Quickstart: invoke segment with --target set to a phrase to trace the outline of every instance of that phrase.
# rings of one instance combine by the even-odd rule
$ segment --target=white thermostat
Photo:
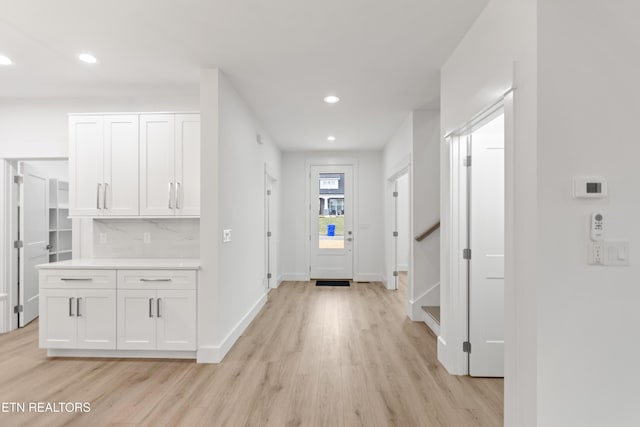
[[[574,177],[573,184],[574,182],[573,195],[575,199],[586,199],[603,198],[607,196],[607,181],[602,177],[588,176],[590,177]]]

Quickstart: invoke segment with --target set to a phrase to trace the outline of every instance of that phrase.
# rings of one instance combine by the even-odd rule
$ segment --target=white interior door
[[[265,227],[266,231],[265,250],[266,257],[265,261],[267,288],[277,288],[277,261],[276,240],[278,235],[277,218],[275,213],[277,208],[277,194],[275,193],[276,187],[276,179],[265,173],[266,188],[265,205]]]
[[[353,231],[353,167],[349,165],[341,166],[314,166],[310,167],[310,272],[311,278],[320,279],[353,279],[353,241],[356,236]]]
[[[21,163],[20,168],[23,179],[20,190],[20,239],[23,243],[20,254],[19,303],[24,308],[19,314],[19,326],[22,327],[26,325],[38,316],[39,297],[39,289],[38,272],[35,265],[48,263],[48,208],[47,179],[45,175],[29,164]]]
[[[471,345],[471,351],[469,357],[469,372],[470,376],[495,377],[504,377],[504,231],[505,227],[504,210],[504,116],[502,114],[471,134],[471,147],[472,165],[470,171],[470,233],[469,238],[471,253],[469,276],[469,338]]]

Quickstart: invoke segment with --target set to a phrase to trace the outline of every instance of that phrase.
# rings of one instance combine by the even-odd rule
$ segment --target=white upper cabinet
[[[100,216],[101,190],[103,174],[103,116],[72,116],[69,120],[70,152],[70,174],[69,179],[70,201],[70,215],[81,216]]]
[[[190,216],[200,216],[200,114],[181,114],[176,116],[175,123],[176,145],[175,170],[176,170],[176,194],[175,207],[177,215]]]
[[[138,183],[138,132],[139,124],[137,115],[114,115],[104,117],[104,142],[103,207],[102,214],[108,216],[134,216],[139,214]]]
[[[200,114],[149,114],[140,116],[140,215],[145,216],[200,216]]]
[[[69,121],[70,147],[70,216],[135,216],[139,215],[138,202],[138,115],[113,115],[99,116],[88,115],[86,116],[71,116]]]
[[[164,217],[175,216],[198,217],[200,213],[200,115],[196,113],[186,114],[171,114],[87,115],[71,116],[69,122],[70,146],[70,215],[89,217],[115,216],[122,217]]]

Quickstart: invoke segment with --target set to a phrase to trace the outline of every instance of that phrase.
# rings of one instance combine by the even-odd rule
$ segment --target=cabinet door
[[[70,216],[101,216],[104,192],[103,179],[103,116],[71,116],[69,122],[70,150],[69,154],[70,174],[69,178],[70,188]]]
[[[156,348],[156,309],[155,290],[118,290],[117,295],[117,349],[147,350]]]
[[[77,338],[77,323],[75,315],[76,305],[76,291],[65,289],[44,289],[40,291],[39,304],[39,311],[40,315],[39,324],[39,344],[41,348],[65,349],[76,348]]]
[[[110,216],[137,216],[139,212],[138,176],[139,136],[138,115],[106,115],[104,119],[104,164],[103,215]]]
[[[176,214],[182,216],[200,216],[200,114],[180,114],[175,116],[176,138],[176,159],[175,163],[176,177]]]
[[[158,314],[157,319],[157,350],[182,350],[187,351],[196,349],[196,315],[195,290],[158,290],[157,293],[158,298],[157,303]]]
[[[174,215],[175,209],[175,138],[175,115],[169,114],[140,115],[140,215],[145,216],[163,216]]]
[[[116,349],[116,291],[105,289],[84,289],[78,291],[77,295],[76,312],[78,328],[77,341],[77,348],[88,349]]]

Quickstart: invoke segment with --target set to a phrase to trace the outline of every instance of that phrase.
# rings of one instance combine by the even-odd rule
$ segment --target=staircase
[[[440,306],[421,306],[423,312],[424,312],[423,316],[423,320],[428,327],[433,331],[436,336],[438,336],[440,332]]]

